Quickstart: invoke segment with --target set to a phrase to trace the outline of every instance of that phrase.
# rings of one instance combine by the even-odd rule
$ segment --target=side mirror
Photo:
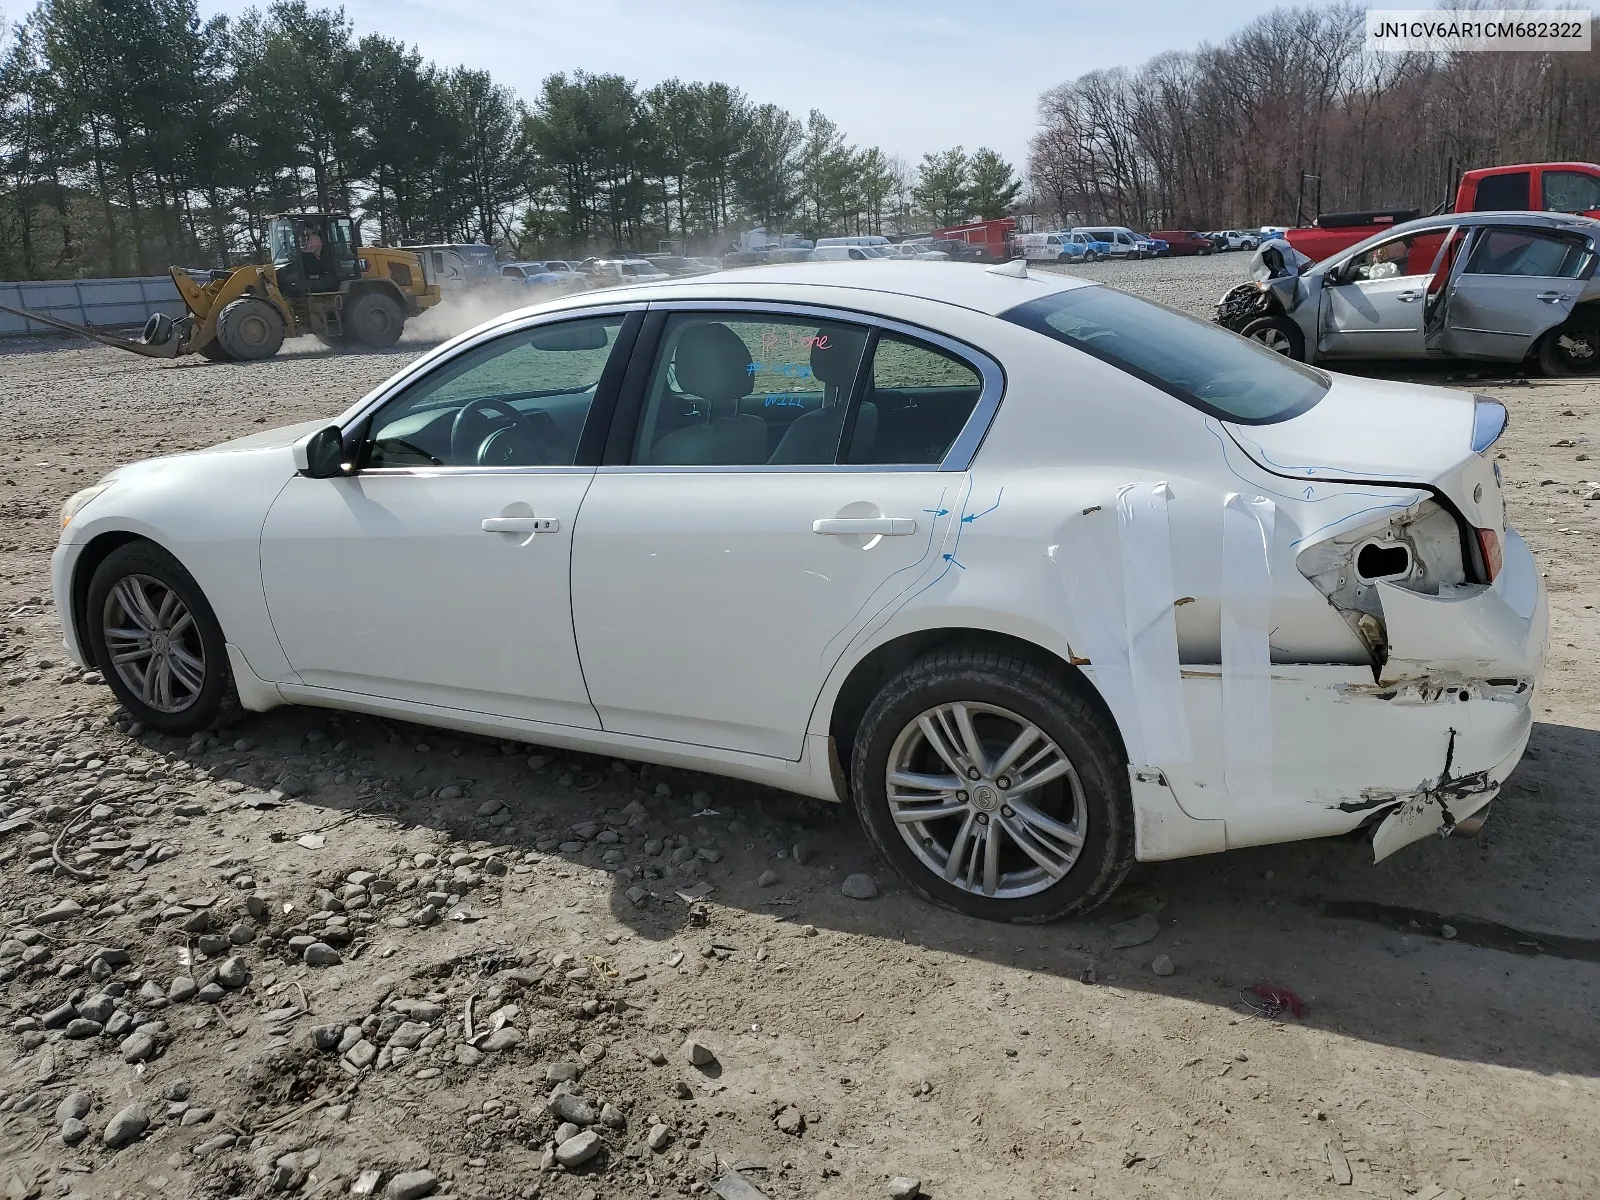
[[[331,478],[343,475],[343,442],[341,429],[336,425],[330,425],[298,441],[293,449],[296,468],[300,475],[310,478]]]

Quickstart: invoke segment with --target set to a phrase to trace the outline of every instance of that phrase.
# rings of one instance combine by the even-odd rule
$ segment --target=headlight
[[[107,478],[70,496],[63,504],[61,512],[61,525],[64,530],[76,514],[91,501],[111,486],[113,479]]]

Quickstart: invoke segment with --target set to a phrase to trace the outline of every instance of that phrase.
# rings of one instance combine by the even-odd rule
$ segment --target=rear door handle
[[[1537,294],[1536,298],[1547,303],[1557,303],[1567,298],[1566,293],[1557,291],[1547,291]]]
[[[840,518],[818,519],[813,522],[812,529],[814,533],[829,535],[867,535],[900,536],[913,534],[916,530],[916,521],[910,518],[873,517],[869,518]]]
[[[1397,299],[1402,302],[1409,303],[1422,299],[1422,293],[1417,291],[1406,291],[1398,294]]]
[[[524,517],[494,517],[482,519],[481,525],[482,531],[497,533],[526,533],[531,534],[555,532],[559,530],[559,520],[554,518]]]

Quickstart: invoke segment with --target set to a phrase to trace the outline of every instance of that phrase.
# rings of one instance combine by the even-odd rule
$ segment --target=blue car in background
[[[1145,257],[1164,257],[1170,254],[1170,244],[1162,239],[1150,237],[1149,235],[1137,234],[1136,238],[1142,245]]]
[[[539,262],[515,262],[502,264],[500,273],[503,278],[517,282],[531,289],[536,289],[557,286],[566,282],[569,276],[548,270],[544,264]]]

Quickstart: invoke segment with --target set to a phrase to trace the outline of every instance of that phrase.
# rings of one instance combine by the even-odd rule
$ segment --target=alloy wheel
[[[1254,334],[1253,338],[1270,350],[1286,356],[1290,356],[1292,348],[1290,339],[1284,331],[1274,328],[1266,328]]]
[[[1082,783],[1070,759],[1038,725],[1008,708],[975,702],[952,702],[926,710],[903,728],[890,750],[886,770],[886,795],[897,830],[919,860],[946,882],[976,896],[1011,899],[1034,895],[1057,884],[1076,864],[1086,837],[1088,808]]]
[[[199,627],[187,605],[171,587],[150,575],[129,574],[117,582],[106,597],[102,618],[106,649],[117,675],[143,702],[161,713],[180,713],[194,704],[205,686],[207,672],[206,653]]]

